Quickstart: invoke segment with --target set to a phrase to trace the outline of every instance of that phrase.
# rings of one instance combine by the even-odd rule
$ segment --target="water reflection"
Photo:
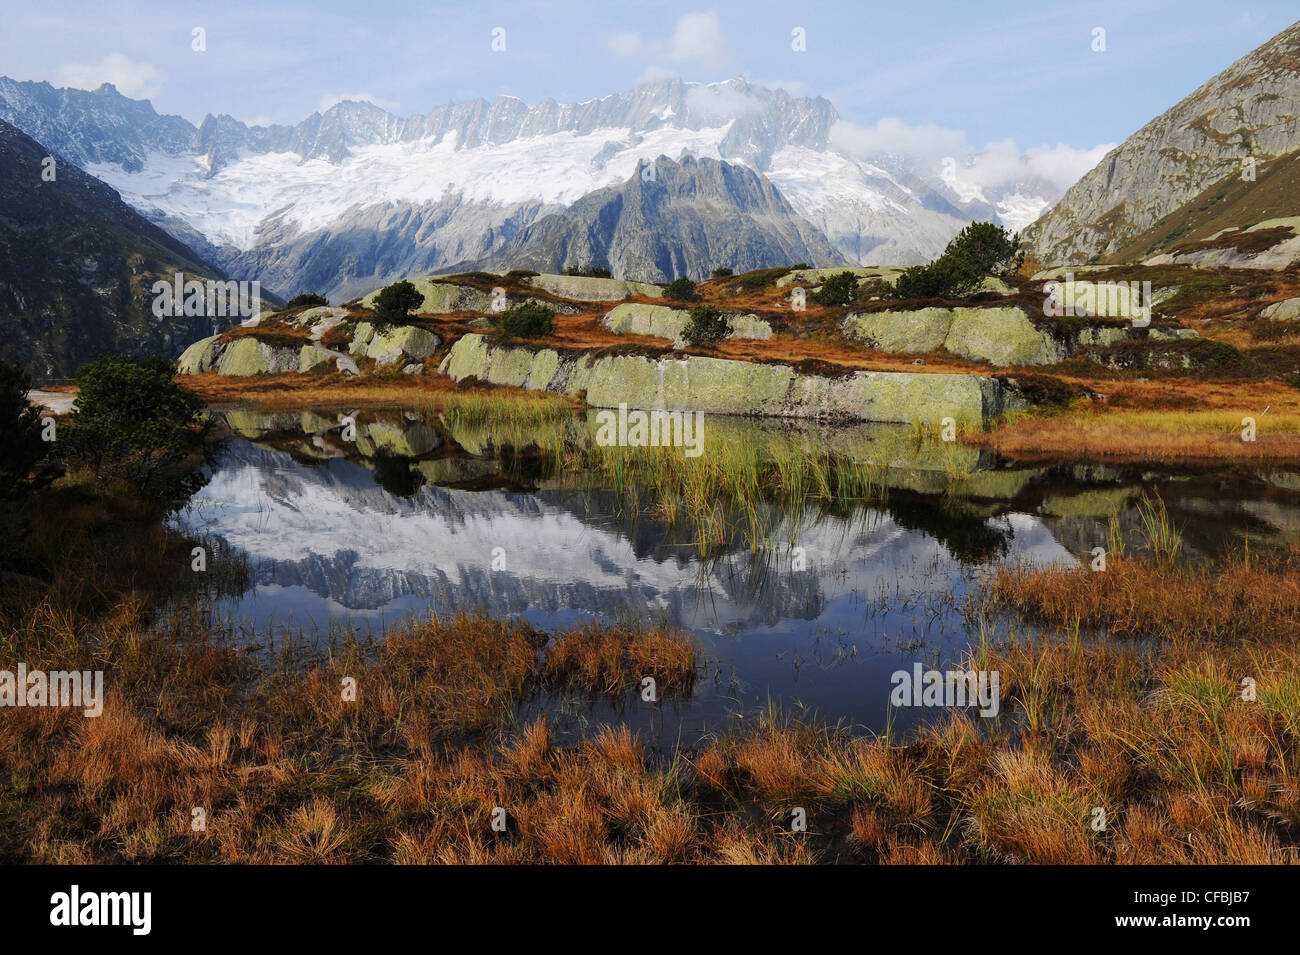
[[[1183,532],[1188,559],[1206,559],[1248,534],[1255,543],[1295,543],[1300,536],[1300,484],[1293,475],[1151,474],[1096,468],[1011,469],[976,451],[918,443],[904,428],[802,428],[710,419],[712,426],[756,447],[772,442],[822,447],[880,462],[880,494],[869,500],[813,501],[801,509],[760,504],[761,540],[742,536],[701,551],[695,529],[668,518],[649,493],[639,503],[559,466],[562,456],[535,452],[582,436],[583,422],[548,424],[535,433],[457,426],[438,417],[401,413],[357,415],[355,441],[344,440],[337,414],[260,415],[240,412],[226,415],[234,434],[180,520],[187,530],[208,535],[248,556],[254,584],[247,594],[222,601],[219,611],[252,637],[278,627],[321,635],[345,626],[381,630],[411,612],[482,611],[499,616],[520,615],[548,630],[590,619],[665,621],[693,632],[711,668],[692,701],[661,726],[704,728],[730,708],[754,706],[769,698],[806,701],[822,714],[879,727],[888,717],[889,674],[920,659],[938,665],[969,643],[962,601],[983,568],[996,561],[1071,562],[1103,542],[1112,512],[1131,547],[1142,547],[1136,503],[1157,489]]]

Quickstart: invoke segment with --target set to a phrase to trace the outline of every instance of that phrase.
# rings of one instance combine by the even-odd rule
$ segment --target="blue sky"
[[[303,3],[97,0],[90,3],[19,4],[3,0],[5,29],[0,39],[0,73],[85,88],[113,80],[125,94],[150,98],[158,109],[198,122],[207,112],[226,112],[248,121],[294,122],[342,97],[368,98],[400,114],[423,112],[443,101],[511,94],[532,103],[549,96],[565,103],[596,98],[662,75],[709,82],[741,74],[753,82],[831,99],[844,118],[875,136],[963,140],[975,149],[1010,140],[1020,149],[1060,144],[1082,150],[1121,140],[1223,68],[1295,21],[1296,1],[1136,0],[1056,3],[992,2],[690,2],[678,5],[643,2],[513,0],[472,5],[398,0]],[[791,50],[792,29],[805,30],[806,52]],[[206,30],[206,52],[192,50],[193,28]],[[505,29],[505,52],[490,49],[495,27]],[[1095,28],[1105,29],[1105,51],[1093,51]]]

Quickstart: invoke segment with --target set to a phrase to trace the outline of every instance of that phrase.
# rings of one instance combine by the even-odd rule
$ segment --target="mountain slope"
[[[1130,243],[1159,220],[1233,172],[1240,173],[1243,156],[1266,160],[1300,148],[1300,26],[1299,22],[1244,57],[1127,139],[1065,193],[1054,208],[1025,231],[1028,244],[1046,265],[1079,264],[1110,255]]]
[[[800,217],[772,184],[747,166],[686,156],[677,162],[661,156],[622,184],[592,192],[562,212],[546,216],[523,229],[487,261],[493,267],[525,268],[555,273],[570,265],[605,264],[619,277],[642,281],[667,281],[682,274],[703,280],[714,267],[725,266],[741,272],[774,264],[804,262],[820,266],[848,264],[821,232]]]
[[[1117,264],[1142,261],[1159,253],[1187,254],[1201,247],[1211,247],[1222,239],[1221,245],[1228,245],[1227,237],[1258,224],[1274,220],[1300,217],[1300,149],[1279,158],[1258,163],[1254,181],[1243,181],[1239,173],[1231,174],[1188,201],[1108,256],[1104,261]],[[1268,238],[1260,231],[1256,231],[1254,238]]]
[[[56,181],[43,182],[42,169],[49,150],[0,120],[0,356],[22,363],[38,376],[71,376],[82,363],[109,353],[124,351],[176,355],[193,339],[214,333],[213,322],[204,317],[154,317],[152,283],[160,279],[171,282],[178,271],[195,278],[221,278],[175,238],[141,218],[108,186],[56,156]]]

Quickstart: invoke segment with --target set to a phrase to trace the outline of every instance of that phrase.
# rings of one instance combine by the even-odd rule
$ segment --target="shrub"
[[[733,276],[734,272],[732,268],[726,267],[719,267],[713,269],[711,273],[712,277],[716,278]]]
[[[27,396],[32,384],[31,379],[21,367],[0,360],[0,449],[0,500],[9,500],[21,497],[48,481],[52,476],[50,470],[39,467],[47,456],[50,447],[41,437],[42,427],[40,410],[29,403]]]
[[[1021,250],[1019,238],[1002,227],[990,222],[972,222],[948,243],[942,257],[968,263],[983,276],[990,275],[1007,277],[1016,273],[1024,262],[1025,252]]]
[[[702,297],[696,290],[695,283],[687,277],[683,276],[672,281],[665,289],[665,297],[679,301],[697,301]]]
[[[590,265],[585,267],[573,266],[566,268],[564,274],[570,276],[581,277],[612,278],[611,270],[607,266],[599,265]]]
[[[505,310],[502,314],[502,330],[511,337],[534,338],[550,334],[553,330],[555,312],[553,308],[533,300],[529,300]]]
[[[183,460],[200,448],[204,429],[198,426],[203,400],[179,386],[172,377],[172,364],[164,358],[111,357],[85,365],[78,373],[79,391],[69,423],[62,428],[58,445],[66,460],[88,467],[96,479],[122,478],[146,495],[163,496],[172,491],[171,481]]]
[[[328,299],[324,296],[317,293],[302,293],[293,297],[286,305],[286,309],[290,309],[300,307],[306,307],[329,306]]]
[[[957,298],[969,294],[979,287],[983,280],[983,275],[968,263],[941,257],[928,265],[908,267],[893,284],[885,283],[882,287],[882,297],[897,299]]]
[[[1020,240],[1000,226],[989,222],[976,222],[970,224],[948,243],[942,255],[928,265],[911,267],[905,270],[893,284],[885,283],[882,287],[882,296],[894,299],[959,298],[977,291],[987,275],[1010,276],[1022,267],[1025,253],[1020,249]]]
[[[411,312],[423,304],[423,296],[411,281],[401,280],[382,289],[376,297],[370,324],[380,328],[396,324],[404,324],[409,321]]]
[[[827,278],[818,291],[813,293],[812,297],[816,303],[825,306],[835,306],[851,304],[855,300],[858,287],[858,279],[852,272],[844,271]]]
[[[732,333],[731,321],[712,305],[697,305],[692,309],[687,323],[682,333],[683,340],[689,345],[694,347],[713,348],[722,340]]]

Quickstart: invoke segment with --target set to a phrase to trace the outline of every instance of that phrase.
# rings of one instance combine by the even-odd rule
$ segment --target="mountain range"
[[[952,172],[922,168],[903,156],[856,157],[837,146],[832,133],[840,118],[829,100],[794,96],[737,79],[706,85],[669,79],[577,105],[546,100],[531,106],[513,97],[445,104],[422,115],[401,118],[367,102],[344,101],[293,126],[249,126],[229,116],[208,116],[196,127],[180,117],[158,115],[147,101],[129,99],[107,84],[92,92],[0,78],[0,116],[119,190],[137,210],[235,278],[258,278],[268,288],[288,294],[308,287],[346,298],[399,276],[499,260],[507,251],[554,268],[586,262],[556,261],[543,249],[522,249],[524,235],[559,249],[555,216],[575,212],[573,227],[610,188],[628,194],[634,175],[663,158],[679,163],[671,178],[677,195],[708,194],[696,223],[712,235],[745,217],[781,223],[779,242],[712,242],[664,260],[651,218],[639,240],[630,224],[619,228],[619,250],[589,248],[592,258],[616,257],[637,270],[625,277],[658,282],[676,277],[660,261],[700,279],[718,265],[738,269],[774,263],[745,255],[801,246],[811,265],[905,264],[930,260],[969,220],[995,218],[1018,230],[1049,205],[1060,190],[1042,181],[1021,182],[1004,195],[973,189]],[[720,189],[715,165],[680,163],[686,157],[744,168],[730,180],[745,189]]]

